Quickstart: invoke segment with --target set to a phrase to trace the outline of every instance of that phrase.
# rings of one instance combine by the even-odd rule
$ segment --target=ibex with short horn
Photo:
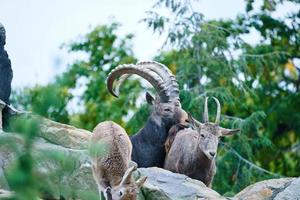
[[[166,147],[167,154],[164,166],[164,168],[173,172],[184,174],[190,177],[201,181],[210,188],[216,171],[215,157],[216,159],[219,137],[231,135],[239,131],[239,129],[227,129],[219,126],[221,109],[219,101],[214,96],[213,98],[217,104],[217,114],[215,123],[209,122],[207,100],[208,102],[208,96],[205,100],[204,113],[204,123],[201,123],[189,116],[190,125],[194,128],[185,128],[179,125],[175,125],[171,130],[176,132],[171,133],[166,142]]]
[[[99,193],[101,198],[101,193],[102,191],[108,200],[135,200],[139,189],[144,183],[147,177],[141,177],[137,182],[133,179],[132,174],[136,167],[129,167],[129,162],[131,158],[132,146],[131,142],[127,134],[124,129],[117,124],[111,121],[104,121],[106,122],[99,123],[93,131],[93,134],[91,138],[91,152],[92,169],[94,178],[98,186]]]
[[[154,167],[152,166],[162,167],[165,159],[165,153],[164,144],[168,134],[169,129],[175,124],[180,123],[185,123],[188,119],[188,115],[181,107],[179,96],[179,89],[178,84],[174,76],[167,67],[157,62],[150,61],[148,62],[140,62],[136,64],[129,64],[121,65],[114,69],[109,75],[107,81],[107,85],[108,89],[114,96],[118,97],[120,86],[128,76],[135,74],[140,76],[147,80],[156,90],[158,95],[154,98],[148,93],[146,93],[146,101],[153,106],[153,110],[144,127],[139,132],[129,138],[132,140],[133,147],[132,160],[136,162],[139,167]],[[116,86],[116,90],[114,91],[113,86],[114,80],[119,77],[121,77]]]

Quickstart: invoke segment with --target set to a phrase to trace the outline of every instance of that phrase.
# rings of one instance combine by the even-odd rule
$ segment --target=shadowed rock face
[[[0,22],[0,46],[4,46],[5,45],[5,41],[6,37],[5,34],[5,30],[2,24]]]
[[[11,67],[11,63],[7,53],[4,48],[5,42],[6,44],[6,39],[5,30],[2,24],[0,22],[0,99],[6,103],[7,104],[9,104],[9,97],[11,93],[11,82],[13,77],[13,73]]]

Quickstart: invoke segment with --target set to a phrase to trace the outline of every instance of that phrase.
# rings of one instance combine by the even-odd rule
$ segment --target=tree
[[[178,79],[183,90],[182,95],[183,107],[199,119],[202,108],[204,96],[217,96],[223,103],[223,120],[224,126],[236,126],[241,128],[241,132],[238,136],[228,139],[219,153],[217,175],[213,186],[219,192],[228,194],[236,192],[250,183],[263,179],[276,176],[299,176],[299,154],[288,150],[299,143],[299,109],[299,88],[300,74],[293,63],[294,59],[299,58],[299,11],[281,19],[272,18],[272,14],[284,1],[265,1],[259,10],[253,10],[253,1],[247,1],[246,8],[246,14],[238,16],[233,20],[205,20],[204,16],[193,9],[197,2],[169,0],[159,0],[156,5],[156,10],[152,10],[144,20],[154,31],[162,33],[167,31],[166,46],[173,46],[175,50],[161,54],[156,58],[176,70]],[[243,36],[249,34],[253,28],[263,37],[259,44],[252,45],[243,40]],[[167,15],[161,15],[159,10],[162,6],[170,11]],[[256,166],[260,166],[270,171],[268,171]],[[291,2],[299,4],[296,0]]]
[[[33,88],[27,88],[17,92],[19,94],[13,97],[14,103],[26,109],[59,122],[68,123],[90,130],[92,130],[99,122],[110,119],[124,126],[124,119],[130,111],[136,111],[135,105],[136,99],[141,87],[136,87],[137,81],[129,81],[123,89],[127,95],[117,99],[108,93],[106,87],[106,78],[109,72],[118,65],[126,63],[135,63],[136,59],[134,58],[131,46],[131,41],[134,36],[130,34],[122,38],[118,38],[116,34],[119,25],[113,22],[111,25],[95,27],[92,31],[84,36],[78,41],[64,46],[68,48],[70,53],[83,53],[87,58],[78,60],[71,64],[63,74],[57,76],[54,81],[46,86],[37,86]],[[79,109],[73,113],[68,113],[68,104],[74,103]],[[82,92],[75,97],[74,93]]]

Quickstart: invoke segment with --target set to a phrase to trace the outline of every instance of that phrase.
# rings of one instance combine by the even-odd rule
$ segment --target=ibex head
[[[129,168],[128,168],[125,174],[124,175],[122,180],[118,186],[111,188],[107,188],[106,191],[108,199],[117,200],[135,200],[137,197],[138,191],[142,186],[146,180],[148,178],[146,177],[142,177],[135,181],[132,176],[133,173],[136,168],[137,167],[133,166]]]
[[[207,96],[205,100],[204,111],[204,123],[201,123],[194,119],[189,115],[189,121],[199,134],[198,146],[199,148],[205,155],[208,159],[212,160],[216,157],[219,140],[220,137],[232,135],[238,132],[240,130],[238,129],[229,129],[223,128],[219,126],[220,120],[221,107],[219,101],[214,96],[213,98],[215,101],[217,105],[217,114],[216,118],[215,123],[209,122],[208,111],[207,100],[208,102],[208,98]]]
[[[114,69],[109,75],[107,79],[107,87],[111,94],[118,97],[119,93],[119,89],[121,85],[130,75],[135,74],[140,76],[147,80],[156,90],[158,95],[154,98],[147,91],[146,96],[147,103],[153,106],[154,110],[152,114],[156,116],[162,120],[168,127],[176,123],[182,123],[186,122],[188,118],[187,114],[181,107],[179,96],[179,89],[178,84],[174,76],[170,70],[166,66],[156,62],[152,61],[146,62],[140,62],[135,65],[131,64],[127,65],[121,65]],[[119,80],[116,85],[115,90],[113,90],[113,83],[117,77],[119,77],[122,76]]]

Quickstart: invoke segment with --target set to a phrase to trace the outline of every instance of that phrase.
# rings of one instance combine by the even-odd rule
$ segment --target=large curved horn
[[[131,76],[133,74],[126,74],[122,76],[117,81],[115,85],[115,93],[118,97],[119,95],[120,88],[123,83],[124,82],[125,82],[127,78]]]
[[[164,87],[167,88],[166,92],[172,102],[172,100],[178,100],[179,102],[179,87],[175,77],[172,73],[170,69],[164,65],[160,63],[153,61],[143,61],[136,64],[144,68],[147,68],[155,72],[156,73],[163,79],[164,83]]]
[[[154,73],[156,74],[162,79],[163,83],[162,87],[162,91],[158,91],[159,93],[160,99],[163,101],[170,102],[174,100],[180,101],[179,96],[179,89],[178,84],[175,77],[169,69],[164,65],[154,61],[143,61],[145,62],[140,62],[135,65],[136,68],[143,70],[149,70]],[[117,96],[119,95],[119,89],[122,84],[131,74],[124,74],[126,75],[121,75],[120,79],[117,81],[116,86],[114,91],[114,95]]]
[[[107,80],[107,87],[110,93],[116,97],[118,97],[118,90],[116,93],[113,89],[113,84],[116,79],[121,76],[125,74],[136,74],[142,77],[148,81],[156,90],[160,96],[160,100],[164,102],[168,102],[169,101],[169,97],[167,93],[166,92],[167,88],[164,87],[164,83],[161,77],[154,73],[150,70],[146,68],[141,68],[138,66],[130,64],[124,64],[126,65],[121,65],[116,68],[109,73]]]
[[[207,104],[208,100],[209,97],[206,97],[205,100],[204,108],[204,112],[203,116],[204,122],[205,123],[209,122],[208,107],[208,102]]]
[[[221,110],[221,106],[219,100],[217,98],[213,97],[213,98],[215,101],[217,105],[217,112],[215,122],[215,124],[219,125],[220,121]]]

